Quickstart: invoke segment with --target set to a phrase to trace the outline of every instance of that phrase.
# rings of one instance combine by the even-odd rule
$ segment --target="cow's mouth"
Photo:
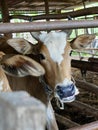
[[[70,102],[74,101],[76,96],[79,92],[75,85],[73,84],[75,83],[72,83],[67,86],[62,86],[58,85],[55,90],[55,96],[57,99],[57,101],[58,99],[61,104],[64,103]]]
[[[64,98],[61,100],[65,103],[70,102],[73,102],[75,99],[75,95],[72,95],[72,96]]]

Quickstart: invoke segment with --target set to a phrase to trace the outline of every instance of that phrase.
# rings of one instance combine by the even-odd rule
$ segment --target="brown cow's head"
[[[40,62],[44,69],[37,65],[39,65],[40,64],[35,64],[35,62],[29,58],[28,58],[25,56],[18,56],[20,55],[10,58],[5,58],[2,63],[3,67],[7,73],[11,73],[11,75],[24,76],[28,73],[29,75],[29,73],[34,76],[44,75],[44,76],[45,81],[50,87],[54,92],[54,96],[58,98],[61,102],[70,102],[74,100],[76,95],[78,94],[78,91],[75,85],[71,79],[71,60],[70,53],[72,49],[72,47],[75,49],[80,49],[84,47],[90,43],[95,37],[96,36],[90,35],[83,35],[73,40],[71,43],[67,42],[67,36],[65,32],[51,32],[47,33],[32,33],[33,37],[38,40],[39,44],[35,45],[33,45],[25,40],[23,39],[10,39],[8,40],[8,44],[15,49],[20,53],[25,54],[35,53],[40,54]],[[11,67],[17,68],[17,73],[13,71],[11,71]],[[9,67],[10,65],[10,72],[8,67]],[[35,69],[34,72],[31,70]],[[40,72],[42,73],[38,73],[40,69]],[[37,73],[39,74],[33,74],[33,73]],[[44,70],[45,70],[45,74],[44,74]]]

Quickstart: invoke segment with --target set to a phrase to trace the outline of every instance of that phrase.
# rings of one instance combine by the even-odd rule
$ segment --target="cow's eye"
[[[45,58],[46,57],[42,54],[39,54],[39,56],[40,60],[44,60]]]

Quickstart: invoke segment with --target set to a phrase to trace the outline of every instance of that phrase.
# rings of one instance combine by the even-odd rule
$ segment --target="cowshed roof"
[[[84,2],[87,4],[94,3],[94,2],[98,2],[98,0],[6,0],[6,2],[8,6],[9,10],[25,10],[29,11],[27,10],[38,11],[44,11],[45,9],[45,3],[48,3],[49,9],[50,10],[57,10],[68,9],[72,9],[77,6],[83,5],[83,1]],[[0,6],[1,8],[1,4]]]

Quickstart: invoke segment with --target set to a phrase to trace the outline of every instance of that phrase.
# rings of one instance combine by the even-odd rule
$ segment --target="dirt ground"
[[[82,76],[81,71],[81,70],[74,68],[72,68],[72,74],[74,78],[74,79],[78,79],[82,80],[82,79],[90,83],[92,83],[97,86],[98,86],[98,72],[94,72],[88,71],[87,70],[86,75]],[[89,91],[87,91],[83,89],[84,90],[80,89],[78,90],[80,90],[80,94],[79,94],[77,99],[82,102],[87,103],[87,104],[92,106],[98,109],[98,95],[96,95],[96,94]]]
[[[84,79],[88,82],[93,83],[96,85],[98,85],[98,72],[96,72],[86,71],[86,75],[85,73],[83,77],[81,72],[82,71],[76,68],[72,68],[72,76],[76,79]]]

